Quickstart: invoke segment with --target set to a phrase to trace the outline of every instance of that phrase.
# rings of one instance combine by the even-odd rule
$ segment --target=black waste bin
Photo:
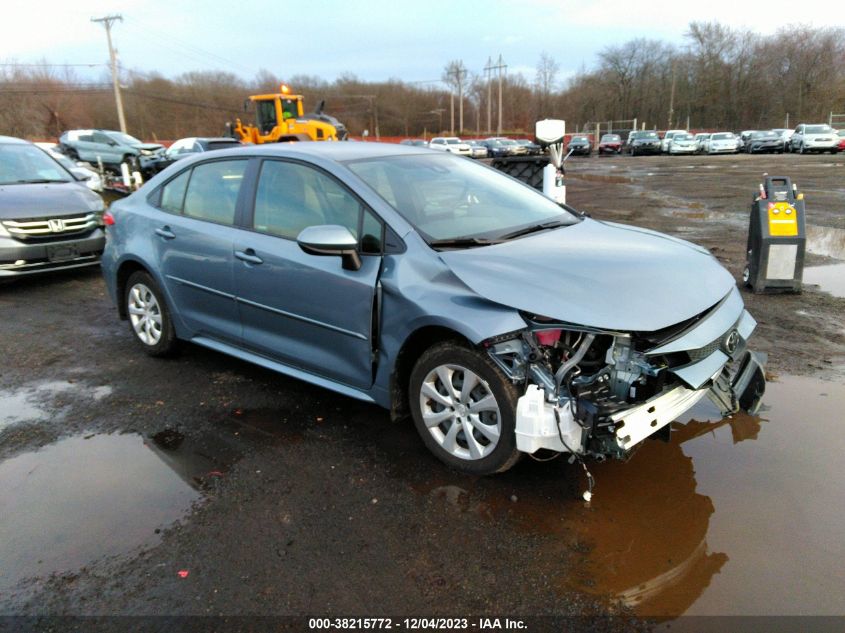
[[[799,193],[788,176],[766,176],[758,194],[752,202],[747,247],[747,263],[742,280],[757,293],[790,292],[801,293],[806,241],[804,195]]]

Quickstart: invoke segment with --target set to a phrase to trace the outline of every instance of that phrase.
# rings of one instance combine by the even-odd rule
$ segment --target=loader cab
[[[302,97],[298,95],[275,94],[251,97],[256,106],[256,125],[261,135],[268,135],[282,122],[288,119],[301,117],[303,113]]]
[[[265,100],[255,100],[256,110],[256,123],[261,135],[267,135],[271,133],[273,129],[277,126],[278,122],[275,99],[269,99]]]

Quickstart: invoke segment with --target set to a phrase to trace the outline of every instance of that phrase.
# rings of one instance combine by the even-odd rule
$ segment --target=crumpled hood
[[[18,219],[67,216],[103,210],[103,200],[80,182],[69,182],[67,183],[21,184],[0,186],[0,219]]]
[[[154,151],[164,149],[164,145],[153,143],[141,143],[134,146],[139,149],[150,150]]]
[[[492,301],[531,313],[575,324],[620,331],[653,331],[675,324],[702,312],[723,298],[735,284],[733,277],[705,250],[688,242],[645,229],[585,219],[577,224],[532,235],[493,246],[440,252],[441,258],[457,277],[475,292]]]

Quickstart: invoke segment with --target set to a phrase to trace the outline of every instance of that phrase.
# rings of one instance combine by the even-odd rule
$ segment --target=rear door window
[[[161,200],[158,206],[163,210],[172,213],[181,214],[183,206],[185,194],[191,170],[187,170],[164,185],[161,192]]]
[[[247,160],[233,160],[229,161],[216,161],[196,165],[192,170],[185,195],[182,213],[187,216],[226,225],[234,225],[238,195],[242,185],[247,164]]]

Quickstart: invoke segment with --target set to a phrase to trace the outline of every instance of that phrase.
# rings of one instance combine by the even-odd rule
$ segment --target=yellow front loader
[[[280,89],[280,93],[249,96],[244,109],[248,110],[250,102],[254,105],[255,125],[241,123],[241,119],[236,119],[235,124],[228,124],[230,135],[246,143],[255,144],[300,141],[329,141],[346,140],[347,132],[345,126],[336,119],[321,112],[325,102],[321,101],[316,111],[308,114],[304,113],[303,96],[291,94],[289,87],[283,84]]]

